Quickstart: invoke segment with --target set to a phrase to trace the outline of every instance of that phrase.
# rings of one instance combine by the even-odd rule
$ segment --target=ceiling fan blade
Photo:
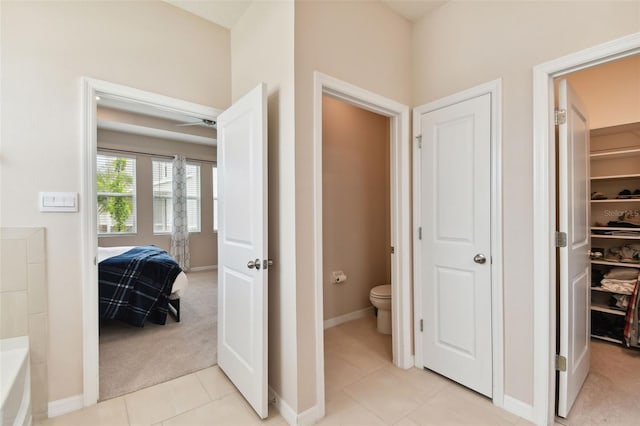
[[[189,126],[200,126],[210,128],[217,128],[217,122],[213,120],[207,119],[201,119],[201,120],[193,122],[176,124],[176,126],[180,126],[184,127]]]

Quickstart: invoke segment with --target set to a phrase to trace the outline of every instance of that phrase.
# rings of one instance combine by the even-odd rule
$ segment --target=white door
[[[422,147],[419,151],[420,161],[420,201],[421,216],[418,222],[422,229],[420,260],[422,282],[418,283],[422,289],[423,335],[422,355],[423,366],[487,396],[492,397],[491,258],[490,224],[491,204],[491,94],[485,94],[480,96],[423,114],[419,117]]]
[[[260,84],[231,107],[218,116],[217,155],[218,179],[218,351],[218,364],[261,418],[266,418],[268,414],[267,397],[267,253],[267,119],[266,84]]]
[[[566,111],[566,122],[559,125],[559,230],[567,235],[567,247],[560,248],[560,346],[559,355],[566,358],[566,371],[559,371],[559,382],[558,415],[562,417],[567,416],[589,372],[590,358],[590,265],[588,253],[590,246],[589,217],[590,183],[589,140],[589,125],[587,116],[581,102],[565,80],[561,80],[559,86],[559,109]]]

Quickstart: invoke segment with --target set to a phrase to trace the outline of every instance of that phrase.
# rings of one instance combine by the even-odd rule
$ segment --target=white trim
[[[97,403],[99,393],[98,324],[98,275],[96,262],[97,254],[97,240],[95,171],[95,158],[97,151],[96,129],[97,125],[95,95],[114,96],[124,100],[195,117],[211,119],[217,117],[221,110],[109,82],[83,77],[81,81],[82,87],[82,108],[83,114],[81,147],[83,155],[83,175],[80,200],[80,207],[82,222],[82,270],[83,284],[82,291],[83,313],[83,395],[84,407]]]
[[[84,396],[82,394],[54,401],[48,402],[48,417],[51,418],[59,416],[78,410],[82,409],[84,405]]]
[[[270,404],[272,404],[278,411],[284,420],[290,425],[312,425],[318,422],[323,416],[319,412],[318,404],[312,407],[299,414],[297,414],[270,386],[268,391]]]
[[[207,265],[209,266],[192,267],[186,272],[197,272],[204,271],[217,270],[219,266],[215,265]]]
[[[553,120],[554,96],[553,78],[569,73],[632,55],[640,52],[640,32],[605,43],[535,66],[533,70],[533,242],[534,251],[533,255],[534,273],[533,277],[534,315],[533,321],[534,329],[534,420],[536,424],[553,424],[555,409],[555,379],[554,362],[556,330],[555,306],[556,308],[555,289],[556,265],[552,234],[555,230],[555,184],[556,180],[555,167],[555,141]]]
[[[369,306],[369,307],[342,315],[330,319],[324,320],[324,330],[350,321],[368,316],[373,312],[373,306]]]
[[[533,406],[525,403],[517,399],[507,395],[504,395],[504,404],[503,408],[508,411],[522,418],[531,422],[535,421],[534,420],[533,413]]]
[[[410,214],[411,210],[410,185],[409,107],[395,101],[316,71],[314,75],[314,106],[313,145],[314,167],[313,171],[314,211],[314,263],[316,358],[316,405],[313,409],[323,417],[325,409],[324,390],[323,288],[322,227],[322,96],[325,94],[359,107],[390,118],[391,182],[391,243],[395,248],[395,254],[392,258],[392,291],[395,296],[392,300],[392,337],[393,361],[396,366],[406,369],[412,367],[411,314],[411,255]]]
[[[420,118],[422,114],[487,94],[491,94],[491,248],[492,330],[492,357],[493,383],[492,396],[493,404],[499,407],[504,407],[504,341],[503,266],[503,235],[502,168],[502,80],[498,79],[429,103],[415,108],[413,112],[413,129],[414,139],[420,132]],[[419,331],[419,319],[424,317],[422,311],[422,288],[414,284],[414,320],[415,366],[423,369],[422,335]],[[421,176],[420,158],[417,154],[413,156],[413,212],[415,233],[418,225],[416,219],[422,217],[419,200]],[[420,266],[421,248],[420,244],[414,244],[414,283],[422,282],[422,274]],[[413,149],[418,149],[416,143]]]

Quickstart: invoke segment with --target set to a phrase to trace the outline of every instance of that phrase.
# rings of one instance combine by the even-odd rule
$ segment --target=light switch
[[[78,194],[75,192],[39,192],[39,210],[42,212],[78,212]]]

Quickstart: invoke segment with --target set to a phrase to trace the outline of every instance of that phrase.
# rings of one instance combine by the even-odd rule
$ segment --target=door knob
[[[252,260],[247,263],[247,267],[250,269],[254,269],[256,266],[256,265],[255,261]]]
[[[486,263],[486,257],[482,254],[476,254],[473,259],[475,263],[482,264]]]

